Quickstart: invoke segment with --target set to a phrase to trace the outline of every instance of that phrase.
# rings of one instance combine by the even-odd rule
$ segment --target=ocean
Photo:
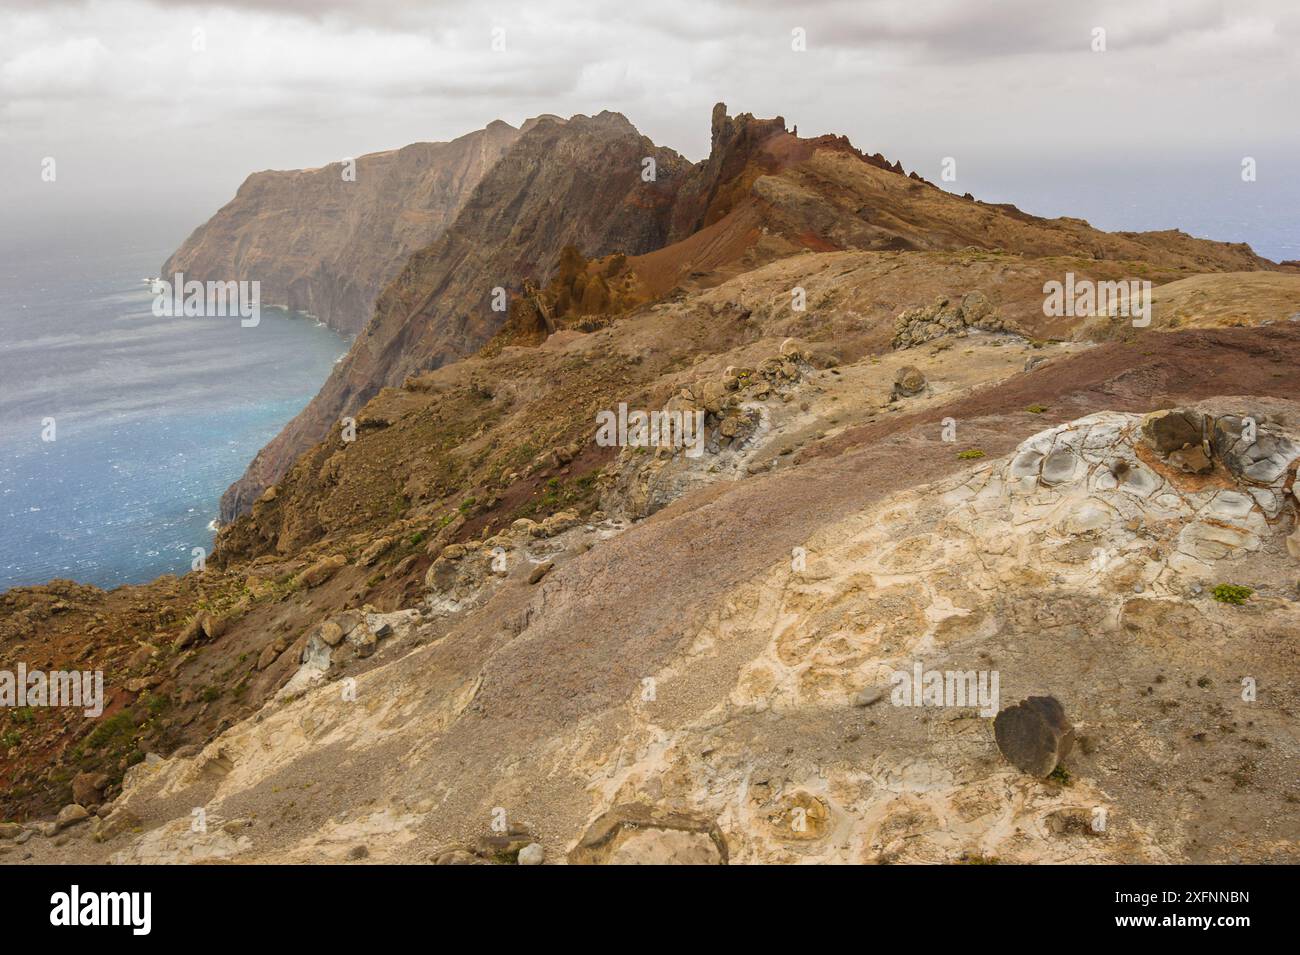
[[[242,327],[239,318],[155,318],[152,292],[143,279],[155,275],[173,247],[106,247],[82,243],[80,251],[8,251],[0,261],[0,590],[64,577],[106,588],[190,570],[194,547],[210,552],[220,495],[265,443],[313,397],[349,344],[340,335],[307,317],[264,307],[257,327]]]

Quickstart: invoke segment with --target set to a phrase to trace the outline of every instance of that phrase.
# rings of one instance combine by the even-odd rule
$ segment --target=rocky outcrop
[[[356,335],[370,318],[379,292],[396,276],[411,254],[433,242],[452,222],[481,179],[519,135],[518,130],[498,120],[485,128],[445,143],[416,143],[399,149],[357,157],[352,168],[341,161],[317,169],[256,172],[246,179],[233,199],[193,233],[162,267],[164,278],[181,271],[189,280],[259,280],[263,305],[278,305],[309,313],[344,334]]]
[[[948,335],[964,337],[973,329],[996,332],[1018,331],[1014,325],[1010,325],[1000,317],[996,308],[981,291],[976,290],[968,293],[959,301],[942,298],[928,306],[910,308],[899,314],[895,322],[893,347],[897,349],[909,348]]]

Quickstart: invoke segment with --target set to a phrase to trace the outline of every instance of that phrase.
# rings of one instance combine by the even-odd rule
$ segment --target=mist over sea
[[[151,311],[153,296],[142,278],[155,275],[175,245],[156,240],[47,243],[42,249],[6,248],[0,260],[0,590],[62,577],[107,588],[189,570],[195,546],[210,552],[219,497],[263,445],[314,396],[348,342],[312,319],[264,307],[258,327],[242,328],[238,318],[156,318]],[[54,418],[56,441],[42,441],[43,419]]]

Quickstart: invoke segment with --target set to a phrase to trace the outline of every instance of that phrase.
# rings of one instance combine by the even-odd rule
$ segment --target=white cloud
[[[647,5],[620,0],[460,0],[379,4],[341,0],[251,0],[221,4],[132,0],[0,0],[7,9],[0,50],[0,195],[82,197],[90,190],[193,196],[207,208],[253,169],[311,165],[422,139],[448,139],[499,118],[516,124],[537,113],[621,111],[651,138],[697,159],[707,150],[709,108],[722,99],[735,111],[784,116],[806,133],[846,133],[857,145],[926,170],[944,154],[987,161],[1122,153],[1155,159],[1200,150],[1259,149],[1262,143],[1297,152],[1293,91],[1300,83],[1300,16],[1290,0],[1103,0],[1092,4],[1013,0],[992,5],[955,0],[662,0]],[[41,191],[31,163],[45,155],[67,156],[58,192]],[[1109,50],[1095,55],[1088,46],[1092,26],[1106,26]],[[790,30],[797,25],[807,30],[808,52],[790,51]],[[506,52],[491,51],[492,27],[506,29]],[[204,30],[205,49],[194,50],[194,29]]]

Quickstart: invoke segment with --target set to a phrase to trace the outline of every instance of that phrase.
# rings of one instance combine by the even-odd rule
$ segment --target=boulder
[[[266,669],[274,663],[289,645],[288,640],[282,637],[265,646],[261,652],[257,661],[256,666],[257,670],[261,671]]]
[[[298,583],[309,588],[317,586],[330,578],[342,567],[346,564],[346,559],[341,555],[332,555],[320,559],[299,574],[297,578]]]
[[[1141,425],[1142,436],[1147,445],[1160,454],[1165,455],[1192,445],[1200,445],[1203,439],[1203,417],[1199,412],[1177,409],[1154,412],[1146,416]]]
[[[184,649],[194,643],[203,632],[199,616],[196,616],[188,622],[176,639],[173,644],[174,649],[179,650]]]
[[[1048,776],[1071,750],[1074,739],[1074,728],[1067,720],[1061,703],[1052,696],[1031,696],[1022,702],[1000,712],[994,720],[994,731],[998,747],[1006,758],[1022,772],[1041,778]]]
[[[553,563],[549,561],[536,565],[530,573],[528,579],[528,584],[537,584],[554,567]]]
[[[227,618],[215,615],[209,612],[203,612],[198,618],[200,627],[204,636],[209,639],[215,639],[219,637],[226,631],[228,624]]]
[[[54,825],[56,831],[69,827],[85,820],[90,817],[89,811],[79,804],[73,803],[63,807],[56,817]]]
[[[74,803],[81,805],[94,805],[100,803],[102,790],[107,786],[109,779],[108,775],[101,773],[97,774],[84,772],[76,774],[72,781],[72,791]]]
[[[97,818],[92,822],[91,837],[94,842],[104,842],[141,825],[139,818],[134,813],[122,808],[118,808],[105,818]]]
[[[914,366],[909,365],[900,368],[896,374],[892,394],[893,398],[914,396],[923,392],[927,384],[926,375]]]
[[[338,646],[346,635],[356,626],[359,620],[353,619],[341,620],[337,617],[321,623],[313,630],[313,635],[330,647]]]
[[[526,846],[519,851],[517,858],[518,864],[523,865],[541,865],[545,857],[545,852],[544,847],[539,844],[534,842]]]

